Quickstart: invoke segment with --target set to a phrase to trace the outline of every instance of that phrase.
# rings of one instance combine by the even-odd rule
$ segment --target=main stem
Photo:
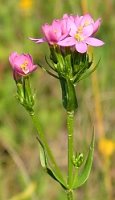
[[[69,189],[67,195],[68,200],[73,200],[73,191],[71,189],[73,178],[73,165],[72,161],[73,157],[73,134],[74,118],[74,112],[67,112],[67,122],[68,138],[68,181],[67,179]]]
[[[67,200],[73,200],[73,190],[69,190],[67,193]]]

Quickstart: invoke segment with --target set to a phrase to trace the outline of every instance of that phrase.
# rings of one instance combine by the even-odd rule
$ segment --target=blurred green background
[[[45,173],[41,167],[39,161],[39,147],[36,138],[37,134],[29,117],[25,110],[18,103],[15,97],[16,91],[15,82],[13,81],[11,68],[8,60],[9,54],[13,51],[29,53],[33,55],[35,64],[39,61],[44,64],[44,55],[48,55],[48,48],[46,44],[41,45],[37,45],[28,39],[28,37],[41,37],[41,25],[47,22],[50,23],[55,18],[61,18],[64,13],[68,13],[81,14],[88,11],[95,19],[102,17],[102,24],[97,36],[105,42],[104,47],[93,49],[94,61],[96,64],[101,57],[101,61],[97,70],[93,75],[79,83],[76,88],[78,96],[79,108],[75,121],[75,148],[77,152],[82,152],[86,155],[92,132],[92,127],[94,124],[96,136],[96,142],[93,166],[89,180],[85,183],[83,187],[76,192],[75,199],[82,200],[115,200],[115,59],[115,52],[114,48],[115,42],[115,0],[96,1],[88,0],[38,0],[1,0],[0,3],[0,200],[53,200],[62,200],[66,199],[66,195],[57,183],[53,182]],[[67,159],[66,152],[67,148],[66,133],[66,114],[61,103],[61,93],[59,83],[40,69],[38,69],[31,77],[32,86],[36,94],[36,108],[40,115],[48,141],[62,170],[67,171]]]

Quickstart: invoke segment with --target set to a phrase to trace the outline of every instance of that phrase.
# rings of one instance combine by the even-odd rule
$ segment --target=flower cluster
[[[95,46],[103,46],[104,42],[94,37],[94,35],[98,30],[100,26],[101,22],[100,18],[95,21],[93,19],[89,14],[84,15],[85,16],[63,14],[62,19],[53,20],[52,25],[46,24],[42,26],[43,38],[36,39],[34,38],[29,38],[37,44],[47,42],[50,50],[50,56],[46,59],[47,67],[40,66],[51,75],[59,80],[61,86],[62,92],[62,100],[64,108],[69,112],[75,112],[78,106],[75,88],[75,85],[81,80],[89,75],[94,71],[96,67],[91,70],[92,63],[87,52],[88,48],[88,45]],[[17,85],[18,98],[22,105],[24,105],[27,109],[32,111],[34,103],[34,98],[31,92],[31,89],[29,85],[28,75],[32,73],[37,67],[37,65],[34,65],[32,57],[28,54],[22,54],[20,55],[14,52],[10,55],[9,60],[13,70],[13,74]]]
[[[94,37],[94,35],[98,30],[100,26],[101,22],[101,20],[100,18],[95,21],[93,19],[89,14],[87,14],[83,16],[77,16],[64,14],[62,18],[62,19],[53,20],[52,25],[46,24],[42,26],[42,30],[44,37],[39,39],[31,38],[30,39],[37,43],[41,43],[46,42],[51,46],[60,46],[61,48],[66,47],[70,47],[74,48],[77,52],[82,53],[88,52],[87,51],[87,49],[88,45],[95,46],[101,46],[105,43],[104,42]]]

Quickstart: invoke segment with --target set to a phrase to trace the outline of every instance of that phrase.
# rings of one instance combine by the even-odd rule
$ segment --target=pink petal
[[[39,38],[41,39],[37,38],[39,39],[35,38],[32,38],[30,37],[28,38],[36,43],[41,43],[46,42],[46,39],[44,38]]]
[[[102,21],[100,17],[97,21],[96,19],[96,22],[94,24],[94,29],[93,33],[96,33],[98,30],[101,24],[101,20]]]
[[[81,25],[80,24],[81,18],[77,15],[74,17],[75,23],[77,27]]]
[[[94,23],[94,21],[92,17],[90,16],[92,15],[86,14],[82,17],[81,22],[81,26],[84,26],[86,23],[86,27],[88,23],[89,26],[89,24]]]
[[[68,33],[69,31],[67,27],[67,19],[62,19],[61,22],[61,34],[64,35]]]
[[[64,40],[69,34],[69,32],[68,32],[64,34],[59,38],[59,41]]]
[[[63,19],[68,19],[69,17],[69,15],[65,13],[62,18]]]
[[[46,24],[45,23],[42,27],[42,31],[45,36],[47,36],[48,32],[49,34],[49,30],[51,26],[52,25]]]
[[[76,43],[75,47],[78,52],[81,53],[85,53],[87,50],[87,44],[82,42],[76,42]]]
[[[51,31],[52,27],[53,26],[46,24],[42,26],[42,31],[46,39],[46,41],[48,41],[49,43],[50,39],[50,33],[52,30]]]
[[[95,46],[100,46],[104,45],[104,42],[96,38],[90,37],[85,40],[85,41],[88,45]]]
[[[21,75],[25,75],[24,71],[16,64],[14,66],[14,70],[17,74]]]
[[[70,19],[68,19],[67,23],[67,27],[69,31],[70,29],[70,34],[69,32],[70,36],[74,36],[76,34],[77,28],[77,27],[74,21]]]
[[[25,54],[23,55],[27,56],[27,60],[29,60],[29,63],[30,61],[33,66],[33,59],[31,55],[29,54]]]
[[[18,55],[17,52],[13,52],[9,57],[9,61],[13,68],[14,62],[15,57],[19,56]]]
[[[71,46],[75,45],[76,41],[73,37],[68,37],[63,40],[58,42],[57,44],[61,46]]]
[[[83,30],[83,35],[84,37],[88,37],[91,36],[94,30],[93,25],[91,24],[89,25],[84,27]]]
[[[54,20],[52,24],[52,28],[51,29],[53,34],[57,36],[55,37],[58,38],[61,36],[61,31],[62,33],[61,28],[61,21],[59,20]]]
[[[33,65],[29,70],[29,74],[30,73],[36,70],[38,67],[37,65]]]

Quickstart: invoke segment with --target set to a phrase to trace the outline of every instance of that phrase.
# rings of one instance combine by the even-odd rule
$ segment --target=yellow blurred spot
[[[20,0],[19,2],[19,6],[21,10],[25,10],[26,11],[31,9],[32,7],[33,1],[31,0]]]
[[[34,192],[36,188],[36,184],[34,183],[30,183],[30,185],[26,188],[27,189],[22,192],[16,195],[9,200],[25,200],[31,197]]]
[[[113,153],[115,150],[115,143],[111,140],[104,138],[100,139],[100,140],[98,144],[98,148],[100,152],[105,158],[109,158]]]

